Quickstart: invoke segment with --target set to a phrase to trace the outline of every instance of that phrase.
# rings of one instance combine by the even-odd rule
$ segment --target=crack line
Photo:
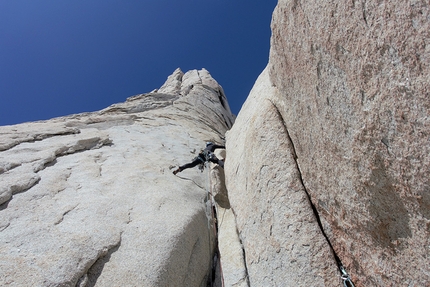
[[[345,274],[343,272],[344,268],[342,263],[339,257],[335,251],[327,235],[324,230],[320,217],[315,205],[312,201],[310,194],[307,189],[304,183],[301,171],[297,160],[298,158],[294,144],[292,140],[285,122],[277,106],[273,102],[273,101],[269,99],[270,102],[273,106],[279,118],[283,125],[287,139],[291,145],[292,149],[292,153],[298,174],[299,179],[307,197],[316,219],[322,234],[326,240],[331,250],[338,267],[341,275]]]

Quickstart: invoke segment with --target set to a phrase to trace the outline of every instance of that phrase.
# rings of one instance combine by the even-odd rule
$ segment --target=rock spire
[[[184,74],[178,68],[159,90],[135,96],[97,112],[79,114],[43,121],[0,127],[0,286],[203,286],[208,279],[214,239],[206,205],[208,180],[204,173],[194,170],[183,171],[180,178],[172,174],[171,168],[191,160],[208,140],[222,144],[225,131],[230,128],[234,120],[222,89],[206,70],[193,70]]]

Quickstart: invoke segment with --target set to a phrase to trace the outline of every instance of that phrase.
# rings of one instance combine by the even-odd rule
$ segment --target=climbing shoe
[[[175,175],[182,170],[179,168],[173,171],[174,176]]]

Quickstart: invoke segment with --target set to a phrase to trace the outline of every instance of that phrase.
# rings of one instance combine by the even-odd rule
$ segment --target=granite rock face
[[[233,127],[227,134],[227,151],[228,155],[225,168],[229,199],[236,218],[236,223],[246,258],[246,265],[249,276],[249,286],[339,286],[340,282],[333,255],[319,227],[310,204],[297,167],[295,152],[280,113],[269,97],[276,91],[270,84],[268,72],[266,69],[260,76],[239,114]]]
[[[269,264],[260,261],[269,259],[271,272],[276,272],[275,263],[270,256],[279,240],[272,241],[276,221],[289,220],[280,224],[284,228],[305,221],[317,229],[318,225],[305,210],[290,216],[271,212],[275,204],[283,205],[286,211],[299,199],[289,199],[291,186],[297,190],[304,189],[310,200],[307,205],[315,209],[315,218],[319,218],[325,235],[356,286],[427,286],[430,279],[428,264],[430,256],[430,186],[428,175],[430,167],[430,5],[428,1],[309,1],[292,1],[280,0],[273,14],[270,58],[267,70],[254,88],[257,94],[249,97],[227,138],[227,151],[226,174],[230,203],[237,216],[238,228],[243,240],[250,281],[259,280]],[[325,284],[311,286],[331,286],[327,281],[337,282],[328,269],[321,269]],[[309,258],[322,251],[319,240],[309,244]],[[289,243],[280,242],[279,253],[289,257]],[[259,220],[247,217],[258,206],[261,216]],[[280,178],[300,172],[301,183],[293,178]],[[333,256],[326,256],[326,264],[332,269]],[[259,244],[252,247],[249,237]],[[251,271],[256,262],[260,270]],[[295,286],[310,286],[299,282]],[[295,162],[290,159],[289,153],[293,154]],[[261,145],[250,139],[259,139]]]
[[[238,235],[237,231],[235,215],[231,208],[225,183],[225,171],[220,167],[211,163],[210,181],[211,185],[210,194],[213,197],[214,207],[216,211],[217,232],[216,241],[220,258],[219,263],[219,268],[216,270],[219,275],[220,280],[216,282],[215,287],[231,286],[242,287],[249,287],[249,282],[242,244]],[[225,150],[216,149],[215,152],[217,158],[225,160],[226,156]]]
[[[209,184],[207,175],[195,169],[183,171],[178,177],[172,174],[171,168],[190,161],[209,140],[222,144],[225,131],[230,128],[234,120],[222,89],[206,70],[190,71],[184,74],[178,68],[159,90],[129,98],[126,102],[113,105],[98,112],[80,114],[39,122],[0,127],[0,286],[206,286],[214,243],[207,193]]]

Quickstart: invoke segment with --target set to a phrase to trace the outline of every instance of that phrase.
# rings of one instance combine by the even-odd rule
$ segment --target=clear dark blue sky
[[[114,103],[123,102],[129,96],[148,92],[161,86],[169,75],[178,67],[184,71],[206,68],[223,87],[233,112],[237,114],[256,79],[268,62],[270,39],[270,21],[277,0],[126,0],[59,1],[55,0],[0,1],[0,125],[47,119],[70,114],[100,110]]]

